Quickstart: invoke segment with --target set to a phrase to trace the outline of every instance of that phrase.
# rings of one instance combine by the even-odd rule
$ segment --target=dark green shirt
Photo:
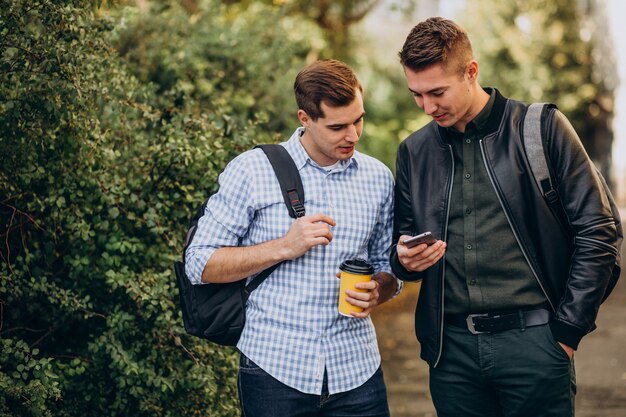
[[[478,116],[467,125],[464,134],[450,128],[446,129],[454,156],[454,176],[448,225],[444,290],[445,313],[474,313],[532,307],[546,304],[546,299],[530,269],[512,231],[489,177],[481,152],[480,143],[495,100],[495,90],[492,90],[490,100]]]

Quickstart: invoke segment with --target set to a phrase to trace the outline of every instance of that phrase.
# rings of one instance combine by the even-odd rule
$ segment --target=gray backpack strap
[[[549,169],[543,146],[542,130],[542,115],[549,104],[543,103],[534,103],[529,106],[524,119],[523,130],[523,142],[531,170],[536,183],[542,194],[550,205],[554,204],[558,200],[558,196],[551,178]]]

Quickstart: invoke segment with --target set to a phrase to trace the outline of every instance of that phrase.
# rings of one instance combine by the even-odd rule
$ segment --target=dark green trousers
[[[575,377],[574,364],[554,339],[548,325],[529,327],[524,330],[517,329],[488,334],[472,334],[466,329],[445,325],[442,356],[437,367],[430,369],[430,389],[438,417],[574,417]]]

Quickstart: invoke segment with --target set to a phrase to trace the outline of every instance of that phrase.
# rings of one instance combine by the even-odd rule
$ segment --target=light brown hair
[[[310,118],[315,121],[319,118],[324,116],[321,106],[322,102],[331,107],[345,106],[353,102],[356,97],[356,91],[362,91],[362,87],[353,70],[346,64],[337,60],[327,59],[329,60],[319,60],[311,64],[299,72],[294,83],[295,98],[299,109],[305,111]]]

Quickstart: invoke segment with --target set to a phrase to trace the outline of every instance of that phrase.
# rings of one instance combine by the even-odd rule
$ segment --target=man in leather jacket
[[[421,356],[430,366],[430,391],[439,416],[574,416],[575,383],[573,353],[583,336],[594,329],[597,312],[605,294],[619,248],[617,229],[602,181],[567,118],[553,107],[544,122],[547,135],[546,151],[567,220],[559,219],[551,210],[534,182],[524,151],[520,132],[527,105],[502,96],[496,89],[483,88],[477,83],[478,67],[466,32],[449,19],[431,18],[414,26],[399,54],[409,88],[419,106],[434,120],[408,137],[399,147],[397,158],[394,226],[394,245],[391,252],[392,271],[402,280],[423,282],[416,309],[415,330],[421,346]],[[434,244],[409,247],[402,242],[409,236],[431,230],[439,239]]]

